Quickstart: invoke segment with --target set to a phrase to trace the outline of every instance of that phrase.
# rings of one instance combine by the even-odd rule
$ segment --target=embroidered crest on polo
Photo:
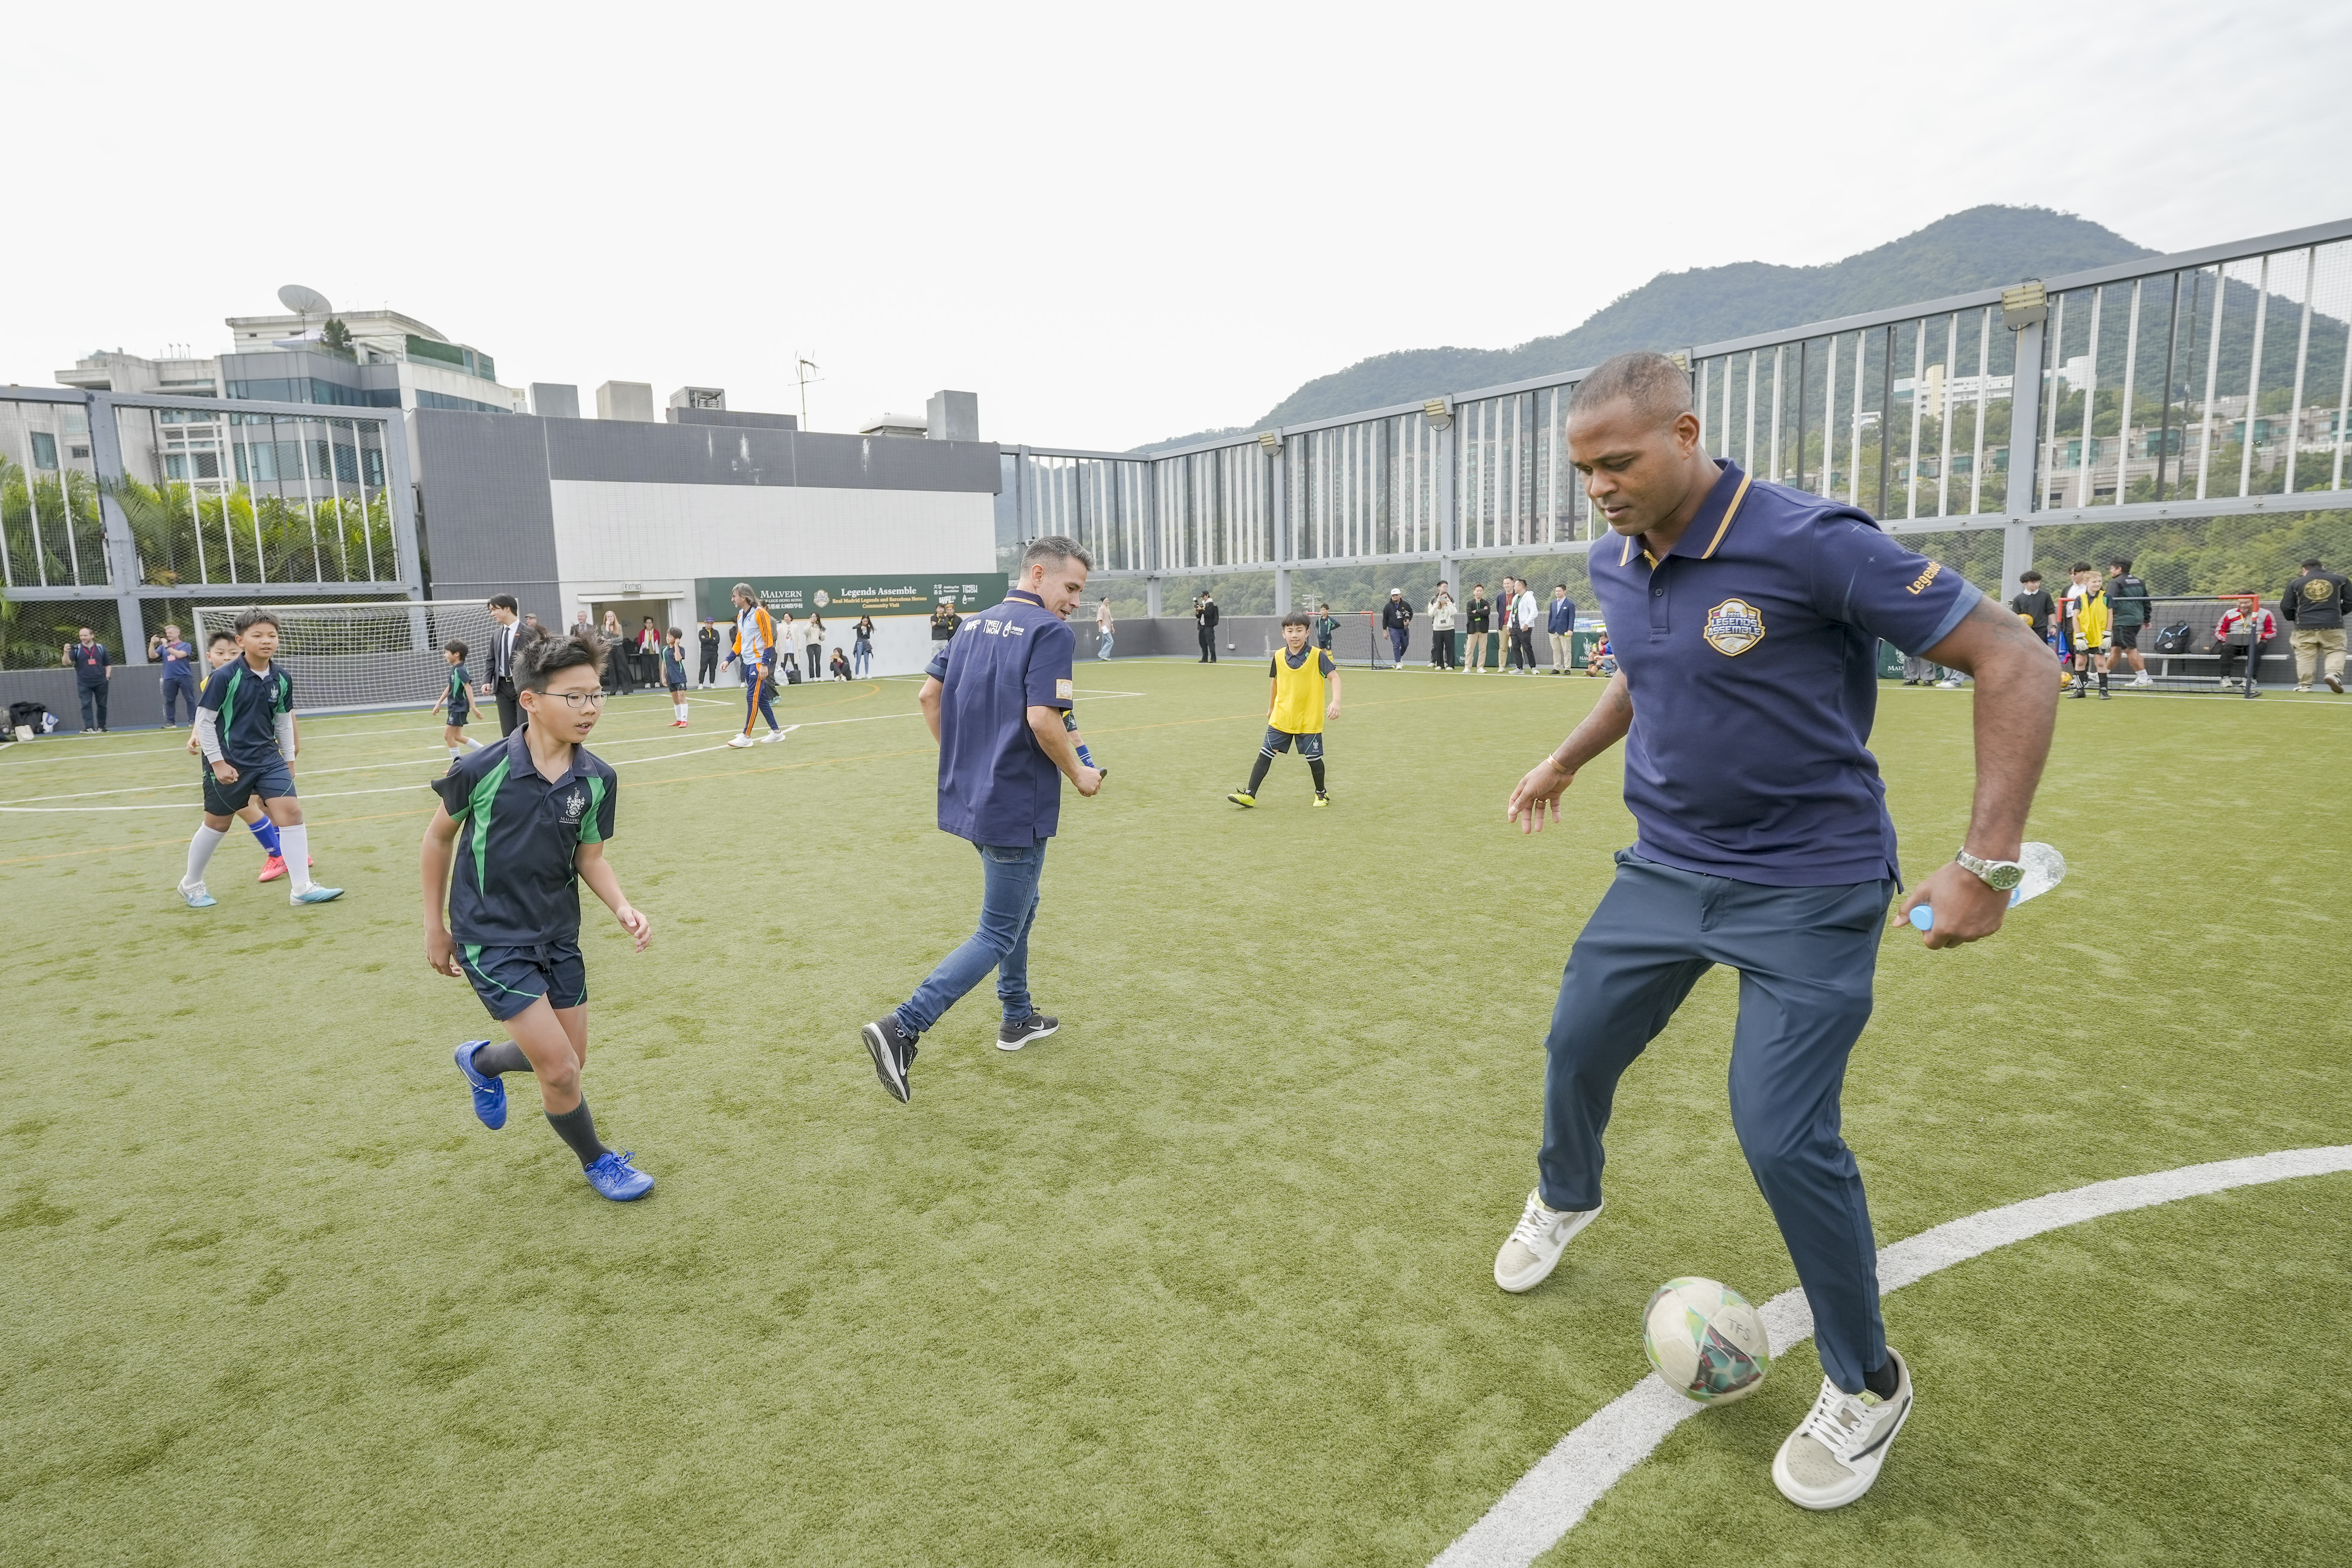
[[[587,800],[586,792],[575,789],[565,796],[562,803],[562,816],[567,823],[576,823],[585,809]]]
[[[1735,596],[1719,604],[1708,612],[1703,633],[1704,639],[1717,651],[1728,657],[1737,657],[1762,640],[1766,629],[1760,609]]]

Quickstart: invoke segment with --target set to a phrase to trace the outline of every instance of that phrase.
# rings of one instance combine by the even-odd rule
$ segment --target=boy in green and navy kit
[[[443,742],[448,749],[453,768],[467,749],[479,750],[479,745],[464,735],[463,731],[469,719],[471,682],[465,662],[468,655],[468,646],[460,639],[445,644],[445,658],[448,666],[448,684],[444,694],[445,721]]]
[[[1285,616],[1281,624],[1286,647],[1270,658],[1271,689],[1268,727],[1248,784],[1226,797],[1236,805],[1254,808],[1257,791],[1277,754],[1295,746],[1308,763],[1315,789],[1314,806],[1328,807],[1322,732],[1325,722],[1339,716],[1342,681],[1330,653],[1307,646],[1313,617],[1297,610]]]
[[[277,829],[294,906],[324,903],[341,897],[341,889],[318,886],[311,878],[306,827],[290,766],[299,751],[299,727],[293,714],[292,679],[274,664],[280,627],[274,613],[258,607],[241,613],[235,623],[240,656],[214,668],[198,698],[194,735],[205,763],[203,819],[189,847],[186,869],[177,891],[190,908],[209,908],[217,903],[204,881],[213,854],[247,803],[257,801]]]
[[[504,1072],[528,1070],[537,1077],[547,1120],[579,1159],[590,1185],[604,1198],[629,1202],[651,1191],[655,1180],[600,1142],[579,1084],[587,1052],[587,994],[577,886],[583,879],[643,950],[650,939],[649,921],[626,900],[604,853],[616,816],[617,775],[583,744],[603,712],[603,643],[593,636],[565,635],[540,638],[517,652],[516,677],[526,721],[501,742],[458,760],[433,786],[441,802],[421,846],[426,961],[435,971],[470,981],[491,1016],[508,1026],[509,1040],[466,1040],[455,1051],[478,1120],[494,1131],[505,1125]]]

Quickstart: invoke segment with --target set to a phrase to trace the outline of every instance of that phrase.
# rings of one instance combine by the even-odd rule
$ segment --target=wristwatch
[[[1996,891],[2008,892],[2014,890],[2022,879],[2023,868],[2019,862],[1980,858],[1971,854],[1964,847],[1957,852],[1955,858],[1958,864],[1984,881]]]

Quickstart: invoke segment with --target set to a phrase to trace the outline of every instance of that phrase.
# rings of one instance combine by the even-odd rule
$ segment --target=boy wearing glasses
[[[518,698],[529,720],[500,744],[467,756],[433,785],[442,803],[425,834],[421,852],[426,962],[436,973],[469,979],[488,1009],[510,1033],[507,1041],[467,1040],[456,1049],[456,1062],[470,1089],[475,1114],[491,1131],[504,1126],[507,1108],[502,1073],[529,1069],[538,1079],[546,1119],[579,1159],[590,1186],[608,1200],[630,1202],[651,1191],[655,1179],[600,1142],[579,1083],[587,1053],[586,980],[579,940],[578,883],[584,880],[643,951],[650,938],[649,921],[628,902],[604,852],[616,819],[617,774],[583,745],[604,709],[599,677],[606,651],[598,637],[566,635],[528,643],[517,655]]]

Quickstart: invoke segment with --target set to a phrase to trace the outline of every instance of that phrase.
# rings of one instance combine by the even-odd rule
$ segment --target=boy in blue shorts
[[[1267,731],[1248,784],[1226,797],[1244,807],[1255,807],[1257,792],[1277,754],[1290,750],[1294,743],[1309,766],[1315,789],[1315,807],[1328,807],[1322,732],[1326,721],[1339,717],[1341,702],[1341,679],[1329,653],[1307,646],[1314,617],[1300,610],[1285,615],[1281,624],[1286,647],[1270,658],[1271,692]]]
[[[257,606],[239,615],[236,623],[240,657],[212,670],[198,701],[195,716],[196,738],[209,771],[204,784],[205,816],[190,846],[185,874],[177,890],[190,908],[207,908],[218,902],[205,888],[205,868],[242,807],[255,799],[277,828],[294,906],[321,903],[340,898],[342,890],[312,882],[305,825],[289,766],[299,752],[299,731],[293,713],[290,678],[273,664],[278,639],[278,621],[272,612]]]
[[[464,1041],[455,1052],[479,1121],[494,1131],[506,1123],[505,1072],[529,1070],[538,1078],[546,1119],[579,1159],[590,1185],[608,1200],[632,1201],[652,1190],[656,1181],[600,1141],[579,1084],[587,1052],[586,985],[577,885],[583,879],[643,950],[650,939],[649,921],[626,900],[604,852],[616,816],[617,774],[582,745],[602,714],[604,645],[594,637],[562,634],[528,643],[517,655],[518,698],[527,720],[502,742],[464,758],[432,786],[441,801],[421,848],[426,962],[437,973],[468,979],[492,1016],[508,1026],[510,1039]]]
[[[449,667],[448,684],[444,696],[445,725],[443,742],[448,749],[453,768],[467,750],[480,750],[480,745],[464,735],[464,728],[469,721],[471,680],[465,663],[470,650],[463,640],[452,640],[445,646],[445,658]]]

